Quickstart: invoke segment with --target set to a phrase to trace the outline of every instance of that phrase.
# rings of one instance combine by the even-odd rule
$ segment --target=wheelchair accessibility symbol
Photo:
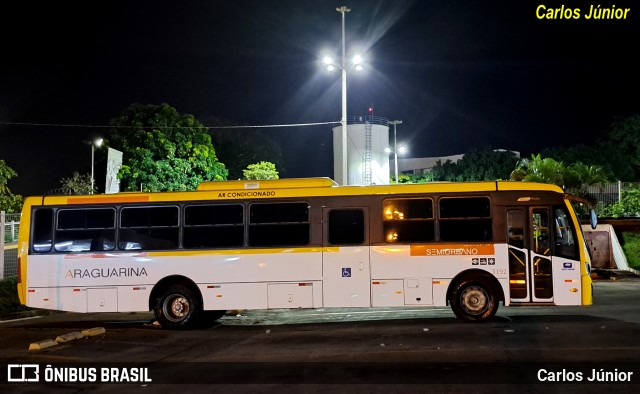
[[[351,277],[351,268],[342,268],[342,277]]]

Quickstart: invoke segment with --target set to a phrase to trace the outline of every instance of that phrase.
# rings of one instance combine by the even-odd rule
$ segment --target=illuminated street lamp
[[[344,185],[348,183],[347,178],[347,106],[347,85],[346,81],[347,75],[347,70],[352,68],[358,71],[363,69],[364,58],[360,55],[354,56],[350,65],[346,65],[345,32],[345,14],[351,10],[347,7],[343,6],[335,9],[342,14],[342,58],[340,64],[336,64],[333,58],[327,56],[323,57],[323,61],[329,71],[340,69],[342,74],[342,117],[341,121],[342,127],[341,143],[342,147],[342,170],[341,179],[339,183]]]
[[[407,147],[402,145],[399,148],[397,145],[397,137],[396,128],[398,124],[403,124],[402,120],[395,120],[393,121],[389,121],[389,125],[394,125],[394,146],[393,151],[389,148],[385,149],[385,153],[394,153],[395,177],[396,184],[398,182],[399,173],[398,170],[398,154],[404,154],[408,151]]]
[[[102,144],[104,140],[102,138],[98,138],[92,141],[86,141],[84,142],[91,145],[91,194],[95,193],[94,192],[94,186],[95,182],[94,173],[94,166],[95,162],[94,158],[95,154],[95,148],[97,147],[99,148]]]

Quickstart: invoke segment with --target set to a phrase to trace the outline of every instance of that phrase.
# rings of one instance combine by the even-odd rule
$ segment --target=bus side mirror
[[[591,227],[592,229],[596,229],[598,222],[597,216],[596,213],[594,209],[591,209],[590,212],[590,219]]]

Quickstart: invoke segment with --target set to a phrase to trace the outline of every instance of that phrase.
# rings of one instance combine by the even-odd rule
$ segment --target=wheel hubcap
[[[462,293],[460,298],[462,306],[466,312],[474,315],[481,314],[487,310],[488,306],[489,298],[487,292],[483,288],[476,286],[472,286],[465,289]]]
[[[188,316],[190,310],[190,306],[189,302],[186,298],[181,295],[173,295],[166,298],[163,304],[163,311],[166,318],[174,322],[178,322],[184,319]]]

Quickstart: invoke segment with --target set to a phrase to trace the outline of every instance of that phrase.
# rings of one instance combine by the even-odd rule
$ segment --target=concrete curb
[[[96,336],[105,334],[106,332],[105,327],[97,327],[85,330],[79,332],[73,332],[66,334],[58,336],[55,340],[49,339],[43,341],[31,343],[29,347],[29,351],[35,351],[44,349],[58,345],[60,343],[64,343],[83,338]]]
[[[105,334],[106,332],[105,328],[103,327],[96,327],[90,329],[84,330],[80,333],[85,337],[90,337]]]
[[[56,338],[56,342],[61,343],[69,342],[70,341],[83,338],[85,336],[80,332],[73,332],[59,336]]]
[[[57,343],[56,341],[51,339],[48,339],[43,341],[32,343],[31,343],[29,347],[29,351],[38,350],[40,350],[58,345],[58,341]]]

